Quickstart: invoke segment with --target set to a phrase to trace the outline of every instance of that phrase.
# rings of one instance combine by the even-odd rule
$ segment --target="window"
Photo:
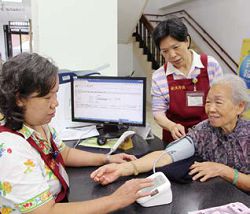
[[[9,25],[4,25],[4,29],[5,45],[6,49],[7,57],[11,57],[23,52],[31,52],[30,43],[31,38],[30,37],[30,24],[28,21],[22,22],[11,22],[10,20]]]

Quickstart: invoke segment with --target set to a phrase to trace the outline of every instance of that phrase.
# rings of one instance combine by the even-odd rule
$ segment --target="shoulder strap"
[[[7,132],[15,134],[20,136],[24,138],[24,136],[16,131],[9,128],[5,126],[0,126],[0,132]]]
[[[166,74],[167,67],[167,63],[164,64],[164,70]]]
[[[173,81],[174,80],[173,75],[174,74],[171,74],[167,76],[167,81]],[[164,70],[166,75],[167,67],[167,63],[164,64]]]
[[[31,146],[37,150],[40,154],[41,157],[49,168],[51,169],[54,174],[58,179],[60,182],[62,186],[62,188],[57,197],[55,201],[58,202],[65,200],[65,199],[67,196],[68,190],[68,186],[66,182],[60,173],[59,165],[60,163],[63,167],[64,165],[63,159],[61,155],[54,141],[53,142],[52,134],[50,140],[53,151],[53,152],[47,155],[45,154],[37,144],[31,137],[27,139],[27,140]]]
[[[201,54],[200,57],[202,63],[205,68],[207,67],[208,60],[208,56],[205,54]]]
[[[41,157],[44,161],[45,163],[52,171],[58,179],[60,182],[62,186],[62,188],[61,192],[57,195],[56,202],[64,201],[67,196],[68,190],[68,186],[61,174],[59,168],[58,163],[64,165],[63,159],[53,139],[51,134],[51,145],[53,149],[53,153],[51,153],[47,155],[43,152],[32,138],[33,137],[29,137],[27,140],[32,147],[38,151]],[[20,136],[24,138],[24,136],[16,131],[13,130],[5,126],[0,126],[0,132],[9,132]]]

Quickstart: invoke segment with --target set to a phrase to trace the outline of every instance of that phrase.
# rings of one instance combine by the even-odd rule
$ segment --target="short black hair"
[[[58,73],[58,69],[50,60],[35,53],[22,53],[6,61],[3,65],[0,74],[0,112],[4,115],[5,121],[5,125],[13,130],[18,130],[22,128],[24,120],[24,109],[17,105],[17,98],[26,98],[33,93],[37,92],[39,97],[46,96],[55,85]]]
[[[152,36],[155,44],[160,50],[160,42],[165,38],[169,36],[181,42],[187,41],[189,36],[188,31],[186,25],[182,22],[180,18],[175,17],[164,21],[160,22],[154,30]]]

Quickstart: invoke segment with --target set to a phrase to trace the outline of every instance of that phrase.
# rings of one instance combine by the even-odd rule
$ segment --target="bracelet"
[[[232,184],[235,185],[236,185],[238,181],[239,173],[237,169],[234,169],[234,176]]]
[[[137,168],[137,167],[133,161],[128,162],[132,164],[130,165],[132,165],[134,170],[134,174],[135,176],[139,174],[139,172]]]
[[[110,162],[111,155],[110,154],[106,154],[105,159],[105,163],[103,164],[109,164]]]

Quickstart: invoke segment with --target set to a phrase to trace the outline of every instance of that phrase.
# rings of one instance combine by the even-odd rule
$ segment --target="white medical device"
[[[148,196],[142,197],[136,200],[137,202],[138,203],[144,207],[148,207],[166,204],[168,204],[172,202],[172,194],[171,185],[169,181],[165,175],[161,172],[157,172],[147,177],[153,179],[153,186],[147,187],[139,191],[142,192],[150,192],[152,193]]]
[[[110,150],[111,151],[107,154],[111,154],[116,151],[119,146],[128,138],[134,135],[135,134],[137,133],[134,131],[125,131],[120,137],[114,145]]]

